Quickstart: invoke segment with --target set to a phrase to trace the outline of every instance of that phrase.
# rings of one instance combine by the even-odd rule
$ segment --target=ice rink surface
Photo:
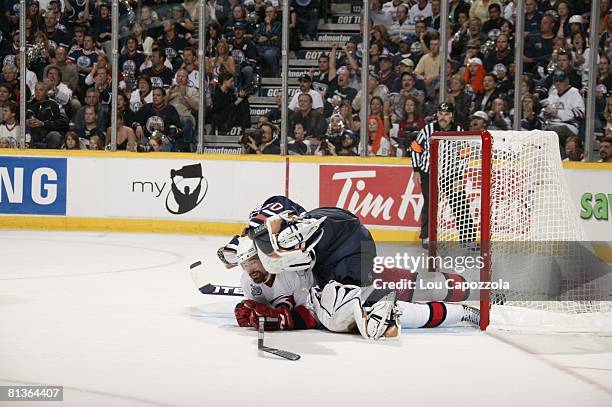
[[[498,332],[483,333],[471,328],[437,329],[404,331],[400,340],[372,344],[355,335],[343,335],[317,331],[267,333],[267,345],[299,353],[302,360],[295,362],[257,353],[257,332],[235,326],[232,310],[239,297],[204,296],[196,290],[187,269],[190,263],[201,258],[209,267],[214,283],[238,285],[239,272],[225,270],[216,258],[216,249],[227,241],[227,237],[93,233],[0,231],[0,385],[64,385],[64,402],[0,402],[0,406],[266,406],[480,406],[612,407],[612,337],[585,335],[533,335]]]

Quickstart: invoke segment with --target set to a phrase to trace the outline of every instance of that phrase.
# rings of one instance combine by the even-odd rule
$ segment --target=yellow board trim
[[[198,234],[232,236],[240,233],[246,225],[242,223],[220,222],[181,221],[169,220],[87,218],[67,217],[32,216],[0,216],[0,229],[15,230],[49,230],[72,231],[90,231],[113,232],[183,234]],[[406,241],[418,241],[418,231],[403,230],[375,229],[370,229],[374,238],[377,242]]]
[[[273,162],[285,162],[287,158],[294,163],[354,164],[371,165],[392,165],[411,166],[411,159],[406,157],[401,158],[393,157],[364,157],[314,156],[302,156],[296,155],[286,156],[268,155],[214,154],[176,153],[139,153],[123,151],[112,152],[108,151],[74,150],[38,150],[2,149],[0,155],[23,156],[87,157],[106,158],[138,158],[173,159],[203,161],[250,161]],[[612,163],[578,162],[569,162],[565,161],[562,166],[566,169],[591,170],[612,170]]]

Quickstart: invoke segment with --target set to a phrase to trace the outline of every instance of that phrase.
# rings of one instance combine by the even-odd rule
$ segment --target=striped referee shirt
[[[411,153],[413,169],[421,173],[429,173],[430,159],[430,141],[432,133],[442,131],[439,126],[437,121],[434,121],[421,129],[414,140],[411,145]],[[449,129],[444,131],[464,131],[461,127],[451,122]]]

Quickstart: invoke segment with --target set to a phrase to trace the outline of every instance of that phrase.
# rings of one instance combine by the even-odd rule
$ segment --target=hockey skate
[[[474,325],[479,326],[480,324],[480,310],[474,307],[473,307],[463,304],[463,308],[464,312],[463,316],[461,320],[463,322],[467,322]]]

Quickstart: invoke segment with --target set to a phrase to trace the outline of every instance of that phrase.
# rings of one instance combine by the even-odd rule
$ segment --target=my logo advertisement
[[[66,215],[67,165],[67,159],[61,158],[8,157],[3,155],[0,159],[0,213],[13,214],[62,215]]]
[[[169,178],[163,182],[153,181],[133,181],[131,188],[132,193],[145,193],[149,192],[156,198],[163,198],[165,208],[170,214],[179,215],[187,213],[196,208],[203,200],[206,195],[208,188],[208,182],[203,176],[202,168],[201,164],[192,164],[177,168],[173,168],[169,170]]]

